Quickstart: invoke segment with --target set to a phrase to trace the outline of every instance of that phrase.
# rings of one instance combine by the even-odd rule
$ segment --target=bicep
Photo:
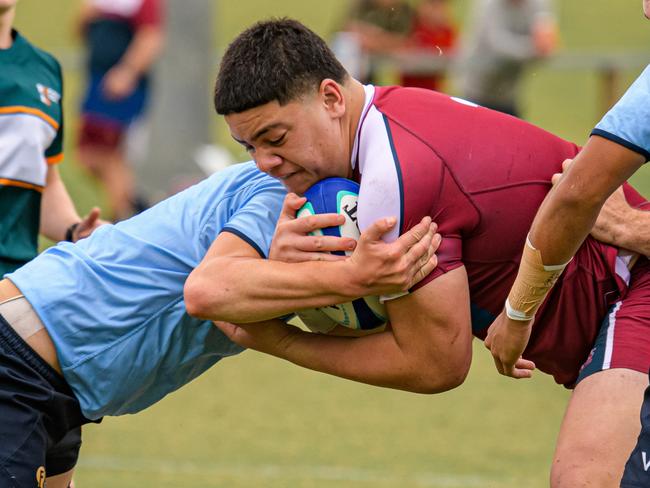
[[[227,231],[222,231],[217,237],[211,245],[197,269],[204,263],[210,261],[221,258],[262,258],[258,251],[251,244],[235,233]]]

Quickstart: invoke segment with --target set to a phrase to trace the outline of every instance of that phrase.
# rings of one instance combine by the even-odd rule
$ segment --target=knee
[[[596,458],[593,457],[580,460],[579,459],[562,461],[558,459],[554,460],[550,475],[550,488],[580,488],[585,487],[610,488],[619,487],[622,473],[620,469],[616,469],[612,466],[608,466],[607,462],[598,463]]]

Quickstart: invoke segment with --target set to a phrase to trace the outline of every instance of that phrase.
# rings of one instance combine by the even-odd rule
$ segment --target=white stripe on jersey
[[[365,109],[360,121],[358,141],[359,147],[358,163],[361,176],[361,182],[358,203],[358,221],[359,227],[362,232],[378,219],[393,216],[397,218],[397,224],[391,231],[384,236],[384,241],[391,242],[398,238],[401,225],[401,202],[400,185],[397,164],[393,156],[389,135],[382,115],[371,102],[374,95],[374,87],[365,85],[367,113]]]
[[[56,136],[56,132],[52,126],[44,120],[35,115],[24,113],[13,113],[0,115],[0,160],[0,178],[23,181],[39,186],[45,186],[48,166],[45,157],[45,152]]]

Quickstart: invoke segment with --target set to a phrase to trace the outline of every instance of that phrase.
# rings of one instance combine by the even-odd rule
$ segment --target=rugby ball
[[[338,237],[348,237],[358,240],[360,236],[357,220],[357,205],[359,189],[359,185],[354,181],[342,178],[327,178],[316,183],[305,192],[306,202],[297,213],[298,218],[325,213],[339,213],[345,217],[345,221],[341,226],[319,229],[311,234],[315,235],[326,235]],[[369,296],[346,303],[319,308],[314,311],[303,311],[297,314],[309,329],[323,333],[324,326],[328,325],[333,328],[332,324],[339,324],[352,329],[370,330],[382,327],[387,321],[387,314],[384,306],[377,296]],[[329,323],[325,320],[317,320],[324,315],[330,319]],[[336,254],[348,255],[352,252],[336,252]]]

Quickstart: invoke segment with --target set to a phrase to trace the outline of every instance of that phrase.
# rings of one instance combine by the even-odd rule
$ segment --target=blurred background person
[[[448,0],[421,0],[416,6],[412,27],[407,40],[407,48],[426,55],[444,56],[448,57],[453,56],[457,38],[457,30],[452,19]],[[405,72],[401,73],[401,85],[406,86],[440,90],[444,71],[428,74],[417,74]]]
[[[474,18],[467,31],[460,55],[460,88],[463,97],[486,107],[517,116],[522,115],[519,103],[519,93],[524,70],[531,62],[550,56],[557,47],[558,36],[555,18],[550,0],[475,0],[473,6]]]
[[[0,276],[16,269],[37,255],[39,232],[53,241],[75,241],[90,234],[99,224],[99,209],[95,208],[82,221],[60,177],[57,166],[63,159],[62,75],[58,61],[48,53],[34,46],[13,28],[16,0],[0,0]]]
[[[78,150],[79,160],[105,187],[114,218],[120,221],[147,206],[136,197],[133,172],[126,155],[126,134],[133,123],[146,111],[150,88],[151,68],[162,50],[163,42],[163,0],[83,0],[77,26],[87,47],[87,85],[82,104]]]
[[[357,34],[365,50],[372,52],[388,51],[401,46],[411,31],[414,17],[414,10],[408,2],[403,0],[360,0],[354,3],[346,23],[346,30]]]
[[[366,57],[366,62],[361,62],[359,67],[352,67],[351,72],[372,83],[381,83],[380,76],[373,68],[372,55],[394,55],[398,57],[407,53],[413,56],[449,56],[456,40],[456,32],[447,0],[421,0],[414,5],[404,0],[360,0],[355,3],[349,12],[343,37],[339,33],[335,38],[334,51],[347,67],[352,63],[345,63],[347,58]],[[397,81],[400,85],[440,90],[441,72],[431,69],[423,73],[398,68]],[[365,73],[360,73],[365,68]]]

